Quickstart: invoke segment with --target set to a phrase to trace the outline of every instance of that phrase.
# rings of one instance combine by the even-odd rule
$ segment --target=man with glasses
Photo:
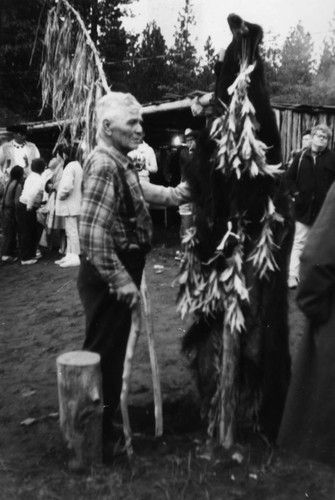
[[[316,126],[312,129],[311,136],[311,145],[295,157],[287,173],[287,178],[289,190],[294,202],[295,218],[295,233],[290,262],[289,273],[289,287],[294,288],[298,285],[299,281],[300,256],[304,247],[309,231],[315,220],[320,210],[329,189],[335,178],[335,153],[327,147],[332,135],[331,131],[324,123]]]

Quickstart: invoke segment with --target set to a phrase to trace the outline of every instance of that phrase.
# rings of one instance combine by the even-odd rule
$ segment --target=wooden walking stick
[[[141,305],[139,301],[134,307],[132,311],[131,327],[129,336],[124,364],[122,388],[121,392],[120,403],[123,422],[123,427],[126,449],[129,460],[131,460],[134,452],[133,451],[131,436],[131,429],[129,420],[128,405],[128,399],[133,358],[138,337],[140,333],[141,323]],[[153,322],[152,318],[150,300],[146,285],[144,273],[141,285],[141,293],[145,315],[146,327],[148,337],[149,351],[153,380],[153,384],[155,411],[155,421],[156,419],[155,434],[156,437],[161,436],[163,432],[162,401],[158,365],[154,343],[153,328]]]
[[[155,412],[155,436],[159,438],[163,433],[162,399],[158,364],[154,340],[154,334],[153,319],[151,309],[151,303],[146,283],[145,274],[143,273],[141,285],[141,294],[143,302],[145,321],[148,340],[149,354],[150,358],[153,382],[153,388]]]
[[[132,363],[136,344],[140,333],[141,321],[141,305],[139,300],[138,303],[134,306],[132,310],[130,334],[129,335],[125,357],[122,381],[122,387],[120,399],[120,403],[123,422],[123,430],[124,432],[126,449],[129,460],[131,460],[134,452],[133,451],[131,436],[131,431],[128,410],[128,397],[130,384],[130,380],[132,368]]]

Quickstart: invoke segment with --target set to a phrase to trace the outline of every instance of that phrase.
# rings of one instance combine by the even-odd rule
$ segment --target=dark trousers
[[[101,277],[96,268],[82,255],[77,284],[79,293],[85,311],[86,321],[86,337],[84,342],[83,349],[99,353],[101,357],[101,362],[104,408],[104,425],[112,420],[119,404],[122,385],[123,366],[131,323],[131,310],[127,305],[117,300],[115,294],[110,294],[107,284]],[[144,255],[136,252],[132,252],[122,258],[122,262],[135,283],[139,289],[145,261]]]
[[[36,214],[36,208],[32,208],[32,209],[28,211],[26,205],[20,202],[18,203],[17,210],[18,229],[19,237],[19,243],[21,256],[21,260],[25,261],[30,260],[35,258],[36,254],[38,235],[38,226]]]
[[[14,207],[12,208],[4,208],[2,215],[2,224],[3,236],[2,247],[1,252],[3,256],[9,256],[14,257],[16,249],[17,243],[17,227],[16,212]]]

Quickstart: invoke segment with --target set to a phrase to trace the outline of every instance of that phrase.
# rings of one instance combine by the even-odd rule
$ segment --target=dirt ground
[[[175,302],[178,287],[174,284],[179,264],[174,258],[178,242],[178,230],[174,227],[157,226],[155,232],[155,246],[148,259],[145,272],[153,310],[155,333],[164,404],[164,436],[159,439],[154,439],[154,421],[152,385],[146,335],[143,330],[136,350],[129,407],[135,453],[135,466],[131,469],[125,457],[119,457],[112,466],[99,465],[82,475],[68,472],[68,454],[59,432],[55,357],[64,352],[80,349],[83,341],[84,318],[76,287],[77,268],[63,269],[55,265],[56,252],[49,252],[34,266],[22,267],[18,264],[1,266],[0,307],[0,365],[1,381],[0,404],[0,500],[34,500],[119,499],[158,500],[162,499],[261,500],[335,499],[334,471],[324,466],[303,461],[276,450],[272,454],[258,436],[247,436],[243,444],[249,455],[241,465],[232,462],[219,452],[215,456],[215,460],[209,461],[198,458],[197,450],[205,440],[205,429],[199,418],[197,394],[187,360],[180,354],[180,340],[185,326],[176,313]],[[291,349],[294,356],[303,327],[303,320],[294,303],[294,292],[290,294]],[[158,264],[164,267],[159,274],[154,266]]]

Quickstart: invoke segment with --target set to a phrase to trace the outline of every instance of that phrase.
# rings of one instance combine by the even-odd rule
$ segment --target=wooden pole
[[[162,436],[163,432],[162,396],[160,382],[159,369],[155,347],[153,320],[151,309],[151,302],[146,283],[145,274],[143,273],[141,285],[141,293],[142,297],[148,342],[150,360],[152,373],[155,414],[155,436],[157,437]]]
[[[239,345],[239,333],[233,334],[228,325],[224,321],[223,330],[222,361],[220,383],[220,391],[219,426],[218,436],[220,445],[227,449],[231,448],[235,444],[236,424],[237,394],[238,388]]]
[[[130,384],[130,380],[132,368],[132,363],[136,345],[140,333],[141,321],[141,305],[139,300],[138,302],[134,307],[132,311],[132,316],[131,327],[127,345],[127,347],[124,364],[122,383],[122,387],[120,399],[120,403],[123,422],[123,431],[124,431],[126,450],[130,461],[133,455],[133,450],[131,436],[131,430],[128,411],[128,397]]]
[[[69,469],[79,471],[88,467],[102,462],[102,417],[103,411],[102,380],[100,366],[100,354],[84,351],[73,351],[61,355],[56,359],[60,423],[61,431],[67,445],[74,455],[69,464]]]

